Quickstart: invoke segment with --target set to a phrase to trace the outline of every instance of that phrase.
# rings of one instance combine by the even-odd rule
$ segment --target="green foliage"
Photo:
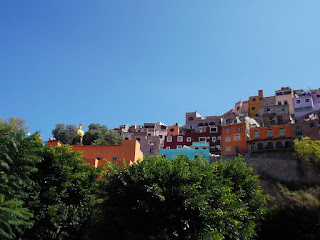
[[[30,127],[25,126],[25,120],[20,118],[10,117],[9,120],[5,120],[1,118],[0,121],[0,129],[5,132],[8,133],[16,132],[20,130],[24,130],[24,131],[28,129]]]
[[[81,153],[70,151],[66,145],[65,146],[53,148],[45,148],[43,152],[43,161],[37,165],[39,172],[33,176],[33,180],[38,184],[35,187],[36,193],[29,202],[28,206],[34,214],[34,227],[26,230],[23,239],[79,239],[83,237],[88,225],[92,222],[98,210],[97,206],[99,194],[98,193],[98,179],[99,171],[84,164]]]
[[[139,163],[122,169],[114,165],[110,166],[105,179],[105,185],[106,199],[103,204],[105,219],[102,231],[106,231],[106,226],[111,226],[108,230],[108,236],[112,239],[248,239],[254,236],[257,223],[265,211],[266,197],[262,194],[257,177],[252,174],[252,170],[247,168],[240,157],[231,162],[217,162],[211,165],[205,160],[198,160],[192,161],[181,155],[176,159],[169,161],[159,156],[152,156]]]
[[[259,233],[259,239],[313,239],[315,240],[320,239],[320,205],[319,201],[320,193],[320,188],[316,187],[291,191],[281,185],[283,195],[282,200],[282,204],[271,209],[266,216],[262,224],[263,227]]]
[[[83,140],[83,144],[86,145],[110,145],[121,144],[122,137],[117,132],[113,130],[109,130],[106,126],[98,124],[99,123],[92,123],[88,126],[88,130],[85,133]]]
[[[52,133],[55,139],[60,140],[63,144],[74,145],[80,142],[80,138],[77,134],[77,127],[74,125],[65,124],[59,123],[59,125],[58,123]]]
[[[37,172],[36,164],[41,161],[41,152],[43,147],[38,134],[34,134],[26,138],[24,136],[24,131],[22,130],[15,131],[9,125],[2,125],[0,129],[0,210],[0,239],[12,239],[16,238],[17,234],[21,234],[24,227],[30,227],[32,224],[31,218],[32,214],[25,206],[25,200],[29,198],[32,193],[32,190],[36,183],[30,177]],[[11,132],[8,136],[8,126]]]
[[[304,137],[300,140],[297,140],[299,139],[294,140],[294,155],[299,158],[304,159],[302,160],[308,161],[319,166],[320,164],[320,140],[312,140],[308,137]]]

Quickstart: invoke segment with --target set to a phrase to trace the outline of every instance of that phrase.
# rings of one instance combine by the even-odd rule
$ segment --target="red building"
[[[221,127],[219,126],[209,126],[211,127],[206,127],[205,131],[201,132],[197,132],[185,133],[185,135],[169,135],[165,137],[164,146],[165,149],[174,149],[183,148],[183,146],[192,146],[193,141],[194,142],[208,142],[210,146],[210,153],[221,155],[221,147],[220,143],[221,137]]]

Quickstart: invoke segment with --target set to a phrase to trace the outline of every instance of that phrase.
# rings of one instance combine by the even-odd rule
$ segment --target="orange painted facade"
[[[179,126],[177,125],[173,125],[175,126],[168,126],[167,129],[167,134],[170,135],[179,135]]]
[[[61,141],[57,140],[50,140],[52,141],[48,141],[46,144],[46,147],[53,147],[58,146],[59,147],[63,145],[63,143]]]
[[[258,96],[255,96],[249,97],[248,105],[249,109],[249,116],[253,118],[259,117],[259,115],[260,107],[264,105],[263,96],[263,90],[259,90],[258,92]]]
[[[278,125],[276,126],[265,127],[251,128],[250,131],[250,140],[265,140],[271,139],[288,138],[292,138],[291,125]]]
[[[241,153],[246,153],[247,151],[246,127],[246,123],[239,123],[235,124],[223,126],[222,127],[222,140],[221,138],[222,144],[222,154],[225,155]]]
[[[135,140],[122,140],[121,145],[71,145],[71,150],[76,151],[82,152],[84,158],[84,162],[91,166],[97,167],[103,165],[108,161],[115,163],[117,163],[120,167],[124,168],[124,161],[128,165],[135,163],[139,160],[143,160],[143,155],[140,149],[140,143]],[[57,141],[49,141],[46,146],[57,146]]]

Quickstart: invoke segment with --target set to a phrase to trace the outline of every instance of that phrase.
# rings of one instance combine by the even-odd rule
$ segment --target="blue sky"
[[[81,122],[85,127],[91,123],[100,123],[112,128],[122,124],[129,124],[161,121],[167,124],[184,123],[185,112],[197,111],[204,116],[222,114],[233,107],[235,102],[257,94],[258,89],[263,89],[266,96],[273,95],[275,90],[283,86],[295,88],[312,89],[320,87],[319,79],[320,73],[319,61],[320,51],[320,1],[285,1],[212,1],[70,1],[0,1],[0,117],[7,119],[11,116],[22,118],[26,120],[31,132],[41,130],[42,136],[46,141],[57,123],[73,124],[77,125]]]

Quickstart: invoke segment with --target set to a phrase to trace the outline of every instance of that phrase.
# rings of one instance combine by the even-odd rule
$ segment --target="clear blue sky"
[[[265,96],[273,95],[275,90],[283,86],[307,89],[320,87],[320,48],[320,0],[298,1],[291,0],[259,1],[212,1],[78,1],[34,1],[0,1],[0,117],[7,119],[11,116],[24,118],[32,131],[41,130],[42,137],[46,140],[57,123],[76,124],[82,123],[85,127],[91,123],[100,123],[112,128],[122,124],[129,124],[161,121],[167,124],[184,123],[185,112],[197,111],[204,116],[222,114],[233,107],[235,102],[257,94],[258,89],[264,89]]]

